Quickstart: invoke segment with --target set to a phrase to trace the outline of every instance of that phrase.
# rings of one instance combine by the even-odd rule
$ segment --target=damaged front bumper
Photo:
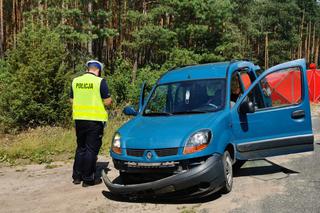
[[[195,167],[162,179],[150,182],[135,184],[130,184],[126,185],[112,182],[108,177],[105,171],[102,171],[102,178],[105,184],[111,193],[119,195],[134,195],[138,196],[149,195],[151,194],[157,196],[172,194],[184,191],[188,191],[188,195],[193,196],[193,195],[213,193],[221,188],[225,182],[222,158],[221,154],[214,154],[207,158],[205,162]]]

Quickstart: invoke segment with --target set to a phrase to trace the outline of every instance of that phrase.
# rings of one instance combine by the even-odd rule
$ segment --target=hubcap
[[[226,160],[226,166],[225,171],[226,169],[226,174],[228,185],[231,185],[232,179],[232,165],[230,157],[227,157]]]

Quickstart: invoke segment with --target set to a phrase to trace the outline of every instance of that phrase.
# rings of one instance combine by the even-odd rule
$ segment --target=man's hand
[[[104,105],[106,106],[110,106],[112,104],[112,100],[110,96],[109,98],[105,99],[103,99]]]

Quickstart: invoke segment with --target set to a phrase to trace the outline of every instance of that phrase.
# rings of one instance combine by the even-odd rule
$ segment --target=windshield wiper
[[[172,113],[164,112],[154,112],[150,113],[146,113],[143,115],[148,116],[169,116],[174,115]]]

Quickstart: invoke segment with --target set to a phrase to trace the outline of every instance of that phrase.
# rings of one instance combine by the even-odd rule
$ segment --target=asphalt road
[[[320,117],[313,117],[313,130],[316,137],[315,144],[315,151],[310,155],[301,154],[301,156],[283,163],[280,161],[286,158],[284,157],[272,158],[268,159],[275,163],[279,160],[282,168],[290,169],[289,176],[279,181],[279,185],[283,185],[286,190],[284,193],[276,193],[268,196],[260,201],[247,203],[247,205],[244,205],[231,211],[236,213],[259,212],[267,213],[280,212],[298,212],[296,213],[304,212],[309,212],[320,213]]]
[[[285,163],[280,164],[297,173],[293,173],[283,179],[278,181],[279,186],[284,186],[286,190],[282,193],[274,193],[259,201],[247,203],[247,204],[233,210],[231,212],[241,213],[254,212],[263,212],[267,213],[280,212],[298,212],[296,213],[305,212],[320,212],[320,141],[318,140],[315,146],[315,152],[310,155],[301,157]]]

